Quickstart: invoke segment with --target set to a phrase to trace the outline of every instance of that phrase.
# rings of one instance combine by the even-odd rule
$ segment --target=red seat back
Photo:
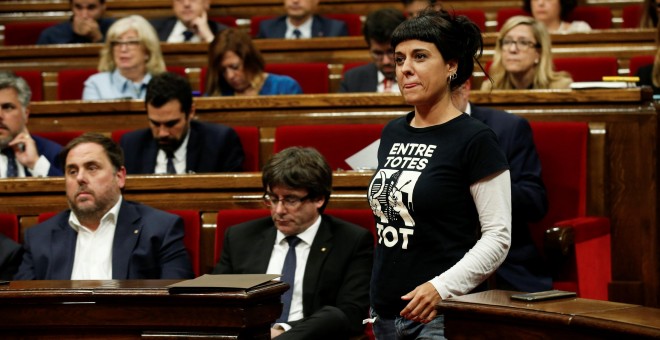
[[[325,93],[329,93],[329,69],[327,63],[280,63],[278,64],[266,64],[265,71],[271,73],[289,76],[297,81],[305,94]]]
[[[26,71],[15,71],[14,73],[18,76],[22,77],[26,81],[30,88],[32,93],[31,101],[41,101],[44,99],[43,90],[43,79],[41,71],[24,70]]]
[[[557,71],[566,71],[570,73],[574,81],[578,82],[591,81],[602,81],[603,76],[618,76],[618,62],[616,57],[567,57],[565,58],[554,58],[553,62]]]
[[[344,161],[348,158],[380,138],[381,131],[384,125],[380,124],[349,124],[335,125],[330,124],[322,125],[279,126],[275,130],[274,152],[276,153],[288,147],[294,146],[309,147],[313,147],[319,151],[326,159],[331,168],[334,170],[342,169],[347,170],[352,168]]]
[[[17,215],[15,214],[0,213],[0,233],[17,242],[19,241],[19,224]]]
[[[234,225],[253,220],[265,217],[270,216],[270,209],[228,209],[226,210],[220,210],[217,215],[216,224],[214,259],[214,263],[218,262],[221,254],[226,230],[230,227]]]
[[[92,75],[98,72],[96,69],[70,69],[68,70],[64,70],[58,71],[57,88],[57,100],[81,100],[84,87],[84,81]]]
[[[586,21],[592,29],[608,29],[612,28],[612,13],[609,6],[588,6],[578,6],[568,15],[567,22],[578,21]]]
[[[228,27],[237,27],[237,18],[232,16],[213,16],[208,18],[211,20],[220,23]]]
[[[351,69],[367,64],[367,62],[351,62],[349,63],[345,63],[343,64],[342,73],[343,74],[350,70]]]
[[[486,15],[484,11],[480,9],[462,9],[458,10],[455,10],[455,15],[463,15],[467,17],[478,26],[481,31],[484,32],[486,31]]]
[[[643,9],[642,5],[635,4],[633,5],[627,5],[622,8],[622,28],[639,28]]]
[[[13,22],[13,23],[4,23],[4,46],[25,45],[35,45],[42,31],[47,28],[56,24],[58,22]]]
[[[44,131],[42,132],[31,132],[31,134],[37,135],[44,138],[48,139],[61,145],[61,146],[65,146],[73,139],[78,137],[84,133],[84,131]]]
[[[255,172],[260,170],[260,139],[258,127],[252,127],[238,126],[233,128],[239,136],[241,142],[245,157],[242,165],[243,171],[250,172]]]
[[[629,63],[629,75],[634,76],[636,75],[639,69],[639,68],[653,64],[655,60],[655,56],[651,55],[644,55],[642,56],[634,56],[630,58]]]
[[[497,11],[496,15],[497,27],[497,31],[500,31],[501,28],[508,19],[514,16],[522,15],[525,16],[531,16],[531,13],[526,12],[521,8],[502,8]]]

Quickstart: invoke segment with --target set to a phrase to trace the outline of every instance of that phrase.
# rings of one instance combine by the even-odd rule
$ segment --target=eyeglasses
[[[539,43],[535,43],[530,41],[522,40],[518,41],[511,39],[502,39],[500,42],[503,49],[509,49],[513,44],[520,51],[525,51],[531,48],[532,47],[538,48],[541,46]]]
[[[129,48],[134,48],[142,44],[140,40],[131,40],[121,41],[115,40],[110,42],[111,47],[114,48],[120,48],[124,46],[128,47]]]
[[[375,50],[370,50],[370,53],[373,58],[377,60],[383,60],[386,55],[391,61],[394,57],[395,52],[392,50],[385,51]]]
[[[300,206],[302,202],[309,199],[310,195],[305,196],[301,198],[290,196],[285,197],[280,199],[273,195],[267,193],[263,195],[263,200],[265,205],[270,208],[271,207],[277,206],[278,203],[282,202],[285,207],[289,209],[294,209]]]

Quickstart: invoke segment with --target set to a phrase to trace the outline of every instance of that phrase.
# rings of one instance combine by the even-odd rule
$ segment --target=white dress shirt
[[[173,163],[177,174],[185,174],[186,172],[187,160],[186,162],[187,154],[187,146],[189,138],[190,132],[189,128],[183,142],[179,147],[174,153]],[[159,149],[157,156],[155,170],[155,174],[167,174],[167,157],[166,152],[161,149]]]
[[[378,93],[399,93],[400,95],[400,90],[397,83],[396,79],[392,80],[390,80],[391,83],[391,87],[389,91],[385,91],[385,76],[382,72],[378,71],[377,74],[378,81],[377,90]]]
[[[50,163],[48,159],[44,156],[40,155],[33,169],[28,169],[33,177],[47,177],[50,167]],[[4,154],[0,153],[0,178],[5,178],[7,171],[8,157]],[[26,177],[25,167],[17,161],[15,161],[17,166],[18,177]]]
[[[300,39],[312,38],[312,28],[313,16],[310,17],[306,22],[301,25],[297,27],[291,23],[289,18],[286,19],[287,29],[285,35],[285,39],[297,39],[293,32],[296,28],[301,32]]]
[[[167,42],[172,43],[176,43],[185,42],[185,40],[183,32],[189,30],[181,21],[182,20],[177,20],[177,21],[170,34],[168,37]],[[198,34],[195,33],[188,42],[201,42],[201,39]]]

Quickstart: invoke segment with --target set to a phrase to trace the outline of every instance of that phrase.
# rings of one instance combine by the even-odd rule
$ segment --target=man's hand
[[[274,338],[284,333],[284,329],[280,328],[282,327],[275,326],[270,329],[271,337],[272,338]]]
[[[425,282],[425,283],[417,287],[411,292],[401,297],[403,300],[410,301],[404,309],[400,313],[401,316],[412,321],[424,323],[427,323],[434,319],[437,313],[436,307],[441,300],[442,300],[439,294],[433,285],[429,282]]]
[[[103,37],[99,25],[97,21],[91,18],[85,18],[74,16],[72,22],[73,31],[77,34],[83,36],[87,37],[93,42],[98,42],[102,41]]]
[[[200,16],[194,19],[191,23],[190,29],[194,31],[198,35],[199,35],[202,41],[206,42],[210,42],[214,39],[214,35],[208,23],[208,17],[206,12],[204,10]]]
[[[22,132],[17,135],[8,145],[14,150],[15,157],[18,162],[24,166],[29,169],[33,169],[35,165],[39,158],[39,155],[36,147],[36,143],[27,130],[27,127]]]

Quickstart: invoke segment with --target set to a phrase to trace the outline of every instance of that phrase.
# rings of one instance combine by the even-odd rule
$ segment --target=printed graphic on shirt
[[[414,143],[395,143],[389,151],[383,167],[388,169],[379,169],[369,186],[369,202],[377,221],[378,243],[390,247],[399,246],[403,249],[408,249],[408,240],[414,233],[415,222],[411,215],[414,211],[413,198],[414,189],[422,172],[426,167],[437,146]]]

